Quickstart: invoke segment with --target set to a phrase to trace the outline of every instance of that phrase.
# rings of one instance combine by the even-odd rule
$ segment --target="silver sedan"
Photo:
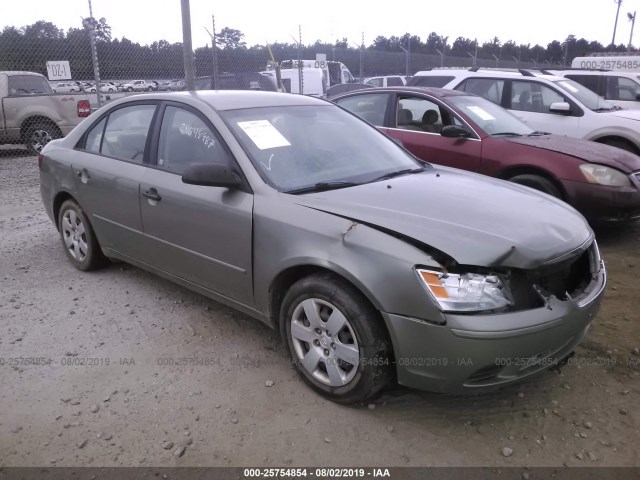
[[[45,208],[60,233],[62,245],[71,263],[80,270],[92,270],[119,258],[249,314],[280,332],[297,370],[311,387],[335,401],[348,403],[369,400],[396,379],[400,384],[441,392],[466,392],[495,388],[538,373],[567,357],[583,338],[599,306],[606,276],[591,229],[579,213],[561,201],[521,186],[461,171],[422,163],[370,125],[330,103],[308,97],[266,92],[203,91],[141,95],[113,101],[88,117],[66,138],[50,142],[39,158],[41,193]]]

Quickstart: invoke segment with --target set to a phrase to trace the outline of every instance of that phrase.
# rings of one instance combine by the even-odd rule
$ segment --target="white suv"
[[[577,82],[563,77],[528,70],[504,71],[486,69],[454,70],[446,70],[418,71],[407,86],[424,84],[428,77],[434,77],[433,81],[442,87],[474,93],[502,106],[536,130],[600,142],[640,154],[640,110],[628,110],[612,104]]]
[[[603,97],[611,103],[624,108],[635,109],[640,109],[640,72],[628,72],[604,70],[571,69],[567,70],[548,70],[554,75],[561,76],[575,81],[588,88]]]

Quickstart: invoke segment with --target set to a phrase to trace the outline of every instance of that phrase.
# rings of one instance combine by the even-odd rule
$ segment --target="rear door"
[[[140,191],[141,214],[144,232],[149,241],[147,256],[148,263],[172,275],[244,304],[253,303],[252,282],[252,229],[253,195],[249,192],[219,187],[189,185],[182,182],[182,174],[191,164],[218,163],[237,166],[228,148],[210,122],[197,110],[181,104],[168,103],[163,108],[154,136],[154,151],[155,165],[146,172]]]
[[[149,152],[149,130],[158,104],[151,102],[140,102],[113,109],[100,119],[89,129],[72,154],[71,167],[75,178],[78,201],[88,215],[102,247],[116,251],[122,255],[137,260],[142,260],[147,247],[142,232],[139,201],[139,185],[145,171]]]

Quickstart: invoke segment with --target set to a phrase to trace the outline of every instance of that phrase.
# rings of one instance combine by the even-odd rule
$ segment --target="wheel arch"
[[[503,170],[497,175],[497,178],[508,181],[511,178],[520,175],[525,175],[527,174],[540,176],[551,182],[558,190],[561,194],[561,199],[566,200],[567,196],[567,192],[561,182],[559,182],[555,176],[545,169],[533,166],[523,165],[516,165]]]
[[[279,320],[282,303],[286,293],[293,284],[301,279],[314,274],[330,274],[339,278],[348,284],[353,288],[378,312],[380,312],[380,306],[375,300],[372,294],[366,290],[363,286],[353,281],[346,275],[334,268],[327,265],[322,265],[305,263],[287,267],[276,275],[269,286],[268,293],[268,317],[274,329],[279,330]],[[380,314],[380,320],[383,320]]]
[[[59,217],[60,209],[63,203],[68,200],[72,200],[77,203],[77,201],[69,192],[65,191],[59,191],[55,196],[53,202],[52,211],[55,225],[57,230],[59,231],[60,227],[58,219]]]
[[[625,137],[620,136],[618,135],[613,134],[609,135],[606,135],[592,140],[596,142],[603,144],[609,144],[608,141],[618,142],[629,146],[633,151],[636,155],[640,155],[640,150],[636,144],[632,141]]]
[[[37,123],[44,123],[51,126],[62,136],[62,132],[56,122],[50,118],[42,115],[32,115],[23,120],[20,127],[20,134],[22,141],[26,140],[26,135],[29,128],[33,125]]]

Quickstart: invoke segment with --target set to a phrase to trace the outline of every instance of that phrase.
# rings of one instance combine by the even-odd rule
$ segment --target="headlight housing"
[[[428,292],[443,312],[472,312],[498,309],[512,305],[510,296],[499,277],[495,275],[486,275],[474,273],[455,274],[423,269],[417,269],[418,276]]]
[[[606,186],[623,187],[631,186],[631,182],[628,176],[621,172],[613,168],[597,164],[584,163],[580,165],[579,168],[589,183],[597,184]]]

